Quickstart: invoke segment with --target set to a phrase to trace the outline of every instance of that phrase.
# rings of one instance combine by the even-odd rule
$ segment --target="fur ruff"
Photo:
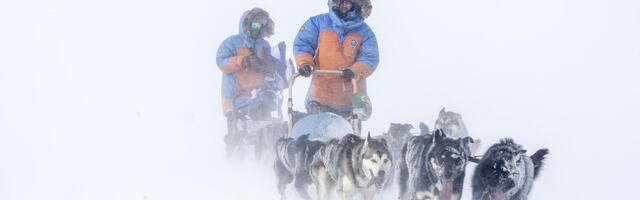
[[[273,21],[270,17],[268,12],[260,8],[253,8],[249,12],[244,19],[242,26],[243,32],[251,37],[256,38],[263,38],[272,36],[274,33],[274,27],[275,25]],[[253,21],[258,21],[263,22],[262,28],[257,35],[251,34],[251,25]]]
[[[359,11],[360,16],[365,19],[369,17],[372,11],[372,7],[371,0],[352,0],[352,2],[353,6],[359,8],[358,13]],[[339,7],[339,5],[342,0],[330,0],[329,4],[331,9],[335,9]]]

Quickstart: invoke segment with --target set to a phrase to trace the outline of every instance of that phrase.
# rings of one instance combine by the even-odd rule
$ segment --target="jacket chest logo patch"
[[[351,53],[353,54],[357,45],[358,45],[358,43],[355,39],[351,39],[350,41],[351,49]]]

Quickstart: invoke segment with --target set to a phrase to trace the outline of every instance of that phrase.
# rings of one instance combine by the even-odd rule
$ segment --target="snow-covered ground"
[[[273,43],[284,40],[290,45],[301,24],[309,17],[328,11],[326,0],[198,1],[121,0],[99,1],[61,0],[53,1],[0,1],[0,200],[89,200],[278,199],[271,167],[248,162],[238,166],[225,163],[222,139],[226,129],[220,110],[220,72],[214,63],[217,46],[228,36],[237,33],[239,16],[244,11],[258,5],[270,12],[276,23],[276,35],[269,40]],[[544,147],[550,148],[551,154],[542,175],[535,183],[530,199],[632,199],[638,177],[640,131],[637,127],[640,116],[640,0],[465,0],[443,1],[373,0],[373,14],[367,21],[377,35],[381,58],[380,66],[369,80],[369,93],[374,105],[374,115],[363,127],[376,135],[387,129],[390,122],[417,123],[425,120],[431,127],[442,106],[462,114],[472,135],[485,141],[482,149],[504,137],[512,137],[531,151]],[[295,88],[296,106],[300,108],[308,81],[299,81]],[[464,199],[469,199],[470,187],[467,183]]]

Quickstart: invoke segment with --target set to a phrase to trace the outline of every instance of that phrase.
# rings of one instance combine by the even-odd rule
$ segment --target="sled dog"
[[[541,149],[532,155],[527,157],[525,150],[511,139],[503,139],[498,143],[489,148],[480,161],[475,170],[472,181],[473,197],[474,200],[526,200],[529,193],[532,187],[534,179],[538,176],[541,170],[545,156],[549,153],[548,149]]]
[[[348,134],[341,139],[334,139],[327,142],[325,146],[321,147],[314,157],[311,168],[311,174],[320,200],[326,200],[330,198],[332,193],[335,193],[339,199],[344,200],[360,196],[367,200],[373,199],[377,190],[382,188],[386,179],[388,178],[386,173],[392,168],[392,157],[385,139],[374,139],[370,137],[370,134],[364,139],[352,134]]]
[[[447,136],[441,130],[436,130],[433,135],[426,134],[412,137],[402,149],[400,168],[399,182],[400,190],[399,199],[404,200],[431,200],[435,199],[444,200],[458,200],[461,198],[466,166],[470,152],[469,148],[469,144],[473,143],[473,139],[469,137],[459,138],[455,139]]]

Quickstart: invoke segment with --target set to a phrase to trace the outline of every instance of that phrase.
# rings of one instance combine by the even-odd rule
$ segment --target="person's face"
[[[347,12],[351,10],[352,6],[351,0],[342,0],[339,6],[339,10],[342,14],[346,14]]]

